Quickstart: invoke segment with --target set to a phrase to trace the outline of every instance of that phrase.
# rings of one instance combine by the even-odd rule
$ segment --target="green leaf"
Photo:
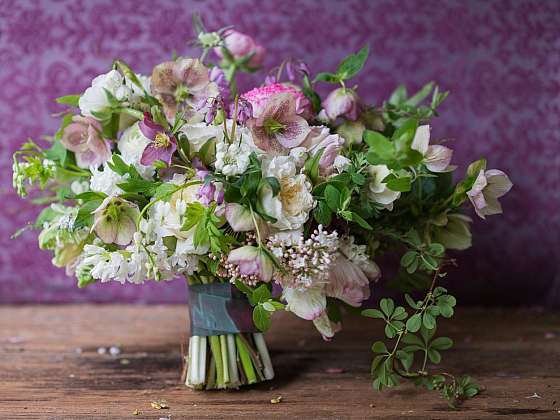
[[[60,104],[68,105],[74,107],[78,107],[79,103],[80,95],[65,95],[67,96],[62,96],[55,99],[56,102]]]
[[[381,309],[385,314],[389,319],[393,313],[394,309],[394,303],[392,299],[388,298],[385,298],[381,299],[380,304],[379,304]]]
[[[413,363],[414,357],[414,353],[401,350],[398,350],[396,354],[397,357],[401,362],[406,371],[408,371],[412,365]]]
[[[428,358],[429,358],[431,362],[436,363],[436,364],[441,362],[441,355],[437,350],[433,349],[429,348],[431,349],[428,349]]]
[[[422,323],[422,318],[421,320],[420,314],[415,314],[409,318],[406,323],[406,327],[408,331],[412,332],[416,332],[419,330]]]
[[[406,86],[402,85],[399,85],[393,92],[388,100],[388,103],[392,105],[398,105],[406,101],[407,95],[407,91]]]
[[[344,59],[339,65],[337,70],[337,74],[342,80],[346,80],[350,79],[356,75],[363,67],[368,57],[369,53],[369,45],[365,45],[357,54],[351,54]]]
[[[426,312],[423,315],[423,323],[424,327],[430,330],[434,328],[436,324],[435,318],[430,313]]]
[[[270,312],[267,311],[263,306],[259,304],[259,305],[255,306],[253,310],[253,321],[255,325],[259,330],[264,332],[270,328],[271,324],[271,317]]]
[[[336,84],[340,83],[340,76],[337,74],[335,74],[327,72],[322,72],[317,74],[313,82],[322,81],[329,83]]]
[[[69,152],[67,150],[59,141],[55,141],[51,147],[45,151],[45,156],[49,159],[58,162],[62,165],[64,165]]]
[[[372,346],[372,351],[375,353],[388,353],[387,347],[386,346],[384,342],[380,341],[376,341]]]
[[[390,160],[394,158],[395,153],[395,149],[393,143],[380,133],[375,131],[369,130],[364,130],[364,140],[368,145],[373,152],[383,160]]]
[[[417,257],[417,252],[413,250],[409,250],[402,256],[400,261],[400,265],[404,267],[407,267],[411,265]]]
[[[413,334],[409,333],[408,333],[403,336],[402,341],[403,343],[413,345],[420,346],[418,347],[424,348],[425,346],[424,344],[419,337]]]
[[[319,201],[316,207],[313,212],[314,217],[318,224],[325,226],[329,226],[332,220],[332,213],[329,207],[325,201]]]
[[[416,106],[429,96],[434,87],[434,82],[430,82],[425,85],[415,94],[409,98],[405,101],[405,104],[411,106]]]
[[[404,307],[400,306],[399,306],[397,307],[396,307],[393,313],[391,318],[395,320],[401,321],[407,318],[409,316],[408,315]]]
[[[470,164],[467,169],[467,176],[470,177],[476,178],[481,170],[485,170],[487,164],[486,159],[480,159]]]
[[[265,180],[272,190],[273,194],[273,196],[276,196],[280,191],[281,187],[279,182],[277,178],[273,177],[267,177],[263,179]]]
[[[252,296],[254,302],[257,303],[261,303],[267,301],[271,298],[271,293],[267,285],[266,284],[262,284],[254,290]]]
[[[400,178],[395,177],[386,182],[387,187],[393,191],[402,192],[407,192],[411,190],[411,178],[410,176],[407,176],[403,177],[398,177]]]
[[[324,147],[314,154],[312,158],[307,160],[304,166],[304,173],[307,175],[314,185],[317,183],[319,176],[319,162],[321,157],[324,152]]]
[[[397,331],[392,325],[388,324],[386,324],[385,329],[385,335],[390,339],[394,338],[396,336],[397,332]]]
[[[373,318],[384,319],[385,317],[382,312],[377,309],[366,309],[361,312],[362,316]]]
[[[357,223],[363,228],[367,230],[372,230],[373,228],[372,226],[357,213],[356,212],[352,212],[352,218],[351,220]]]
[[[453,340],[447,337],[439,337],[435,339],[430,343],[430,347],[435,349],[438,350],[446,350],[452,347],[453,345]]]
[[[332,212],[337,212],[338,209],[340,204],[340,193],[338,189],[337,189],[333,186],[329,184],[329,185],[326,186],[324,194],[326,202],[329,208]]]
[[[407,292],[405,295],[405,299],[411,308],[415,309],[419,309],[421,306],[421,304],[414,301],[414,300]]]

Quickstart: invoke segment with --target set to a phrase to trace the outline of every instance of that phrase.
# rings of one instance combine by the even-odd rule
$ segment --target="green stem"
[[[238,334],[235,337],[239,355],[244,372],[247,378],[247,382],[250,384],[256,383],[257,381],[256,375],[254,369],[248,350],[245,344]]]
[[[228,351],[226,337],[225,335],[220,335],[219,338],[220,341],[221,357],[223,371],[223,375],[224,383],[227,383],[226,384],[230,382],[229,367],[228,356]]]
[[[221,352],[220,340],[219,336],[211,336],[209,337],[211,349],[216,365],[217,387],[220,388],[225,387],[223,371],[223,366]]]

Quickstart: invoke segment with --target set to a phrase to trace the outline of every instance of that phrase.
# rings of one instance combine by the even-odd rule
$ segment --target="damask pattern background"
[[[434,136],[449,139],[462,172],[467,162],[486,155],[490,167],[507,171],[516,186],[503,201],[505,215],[474,221],[474,247],[459,257],[460,267],[449,274],[449,287],[458,292],[462,302],[477,304],[560,303],[559,249],[560,238],[560,1],[550,0],[445,0],[282,0],[231,0],[195,1],[159,0],[58,0],[26,1],[0,0],[0,167],[0,302],[121,301],[150,302],[183,302],[184,282],[123,287],[118,284],[105,284],[79,290],[64,272],[51,266],[48,254],[37,249],[36,233],[28,232],[15,242],[8,237],[37,214],[37,209],[17,197],[11,189],[11,153],[27,138],[53,133],[58,123],[51,115],[61,110],[54,102],[56,96],[84,91],[94,76],[108,70],[114,57],[122,58],[138,71],[148,72],[153,65],[169,58],[173,52],[184,55],[192,52],[187,42],[192,36],[191,13],[200,12],[209,29],[231,24],[254,37],[268,49],[266,69],[289,57],[305,58],[313,72],[334,70],[340,58],[369,42],[371,49],[370,59],[357,81],[362,96],[379,104],[401,81],[414,89],[433,79],[451,93],[433,127]],[[262,82],[265,72],[243,78],[242,86]]]

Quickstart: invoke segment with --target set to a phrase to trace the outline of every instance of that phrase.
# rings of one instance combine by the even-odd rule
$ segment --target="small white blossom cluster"
[[[268,239],[267,246],[278,259],[287,272],[281,275],[277,280],[284,287],[289,287],[301,289],[305,289],[327,282],[331,265],[336,259],[335,253],[338,249],[339,245],[338,235],[336,231],[327,234],[321,225],[306,239],[302,236],[295,242],[278,235],[275,235]]]
[[[216,145],[216,160],[215,165],[216,171],[228,176],[243,174],[246,170],[250,161],[249,157],[252,151],[247,144],[240,142],[235,142],[230,144],[223,142]]]

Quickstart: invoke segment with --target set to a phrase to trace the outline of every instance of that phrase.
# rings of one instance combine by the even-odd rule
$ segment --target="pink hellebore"
[[[306,138],[310,131],[310,127],[305,119],[296,113],[295,99],[294,96],[288,93],[280,93],[271,97],[267,102],[263,110],[257,118],[251,119],[246,123],[251,130],[255,144],[259,149],[272,155],[278,155],[287,154],[288,150],[299,146]]]
[[[430,125],[421,125],[417,129],[411,145],[411,148],[421,153],[424,157],[424,163],[429,171],[437,173],[453,171],[457,167],[450,164],[454,150],[442,145],[429,145],[430,135]]]
[[[269,256],[264,251],[257,247],[247,245],[233,250],[229,254],[227,262],[238,266],[240,274],[246,276],[256,276],[261,281],[268,282],[272,279],[273,271],[273,264]]]
[[[200,60],[188,58],[180,58],[175,61],[164,62],[154,67],[151,79],[151,89],[154,95],[163,105],[165,114],[168,120],[173,121],[177,111],[185,111],[184,116],[187,120],[194,116],[201,103],[205,103],[209,98],[216,97],[219,92],[218,86],[215,82],[211,82],[208,70]]]
[[[67,149],[75,153],[76,161],[77,165],[82,168],[96,167],[108,161],[111,157],[111,152],[109,142],[102,138],[102,129],[100,123],[93,118],[89,117],[76,116],[72,117],[72,121],[64,130],[61,140],[62,145]]]
[[[165,131],[164,127],[154,122],[149,113],[145,113],[144,120],[139,123],[139,128],[143,135],[151,141],[143,151],[140,162],[143,165],[148,166],[152,165],[154,161],[162,161],[169,165],[170,165],[173,154],[177,148],[177,143],[172,134]]]
[[[323,108],[327,116],[331,120],[336,120],[340,115],[354,121],[358,119],[359,109],[359,98],[353,89],[345,88],[341,87],[341,88],[336,89],[329,94],[322,103]]]
[[[484,220],[487,215],[502,214],[502,209],[501,205],[498,199],[507,193],[511,189],[513,185],[506,174],[499,170],[493,169],[485,171],[481,169],[475,181],[471,190],[467,192],[467,196],[472,203],[477,214]]]
[[[252,53],[252,56],[248,62],[248,66],[254,68],[260,67],[262,65],[266,52],[265,48],[255,42],[253,38],[247,35],[232,29],[225,31],[223,36],[225,47],[234,58],[238,60]],[[222,48],[216,47],[214,51],[218,57],[223,58]]]
[[[295,103],[296,113],[307,119],[311,116],[311,106],[309,101],[301,91],[293,85],[286,83],[275,83],[260,87],[255,88],[243,94],[241,97],[246,100],[251,104],[254,117],[259,117],[270,98],[279,93],[289,93],[294,97]]]
[[[332,297],[342,300],[350,306],[359,307],[363,301],[369,298],[370,294],[369,284],[370,280],[361,268],[341,254],[339,254],[334,265],[331,269],[329,275],[329,281],[326,287],[326,295]]]
[[[326,176],[334,172],[334,163],[345,143],[345,140],[337,134],[331,134],[329,129],[327,127],[319,126],[312,126],[309,134],[301,146],[306,148],[310,155],[314,156],[315,154],[320,152],[321,156],[319,160],[319,166],[321,175]]]

